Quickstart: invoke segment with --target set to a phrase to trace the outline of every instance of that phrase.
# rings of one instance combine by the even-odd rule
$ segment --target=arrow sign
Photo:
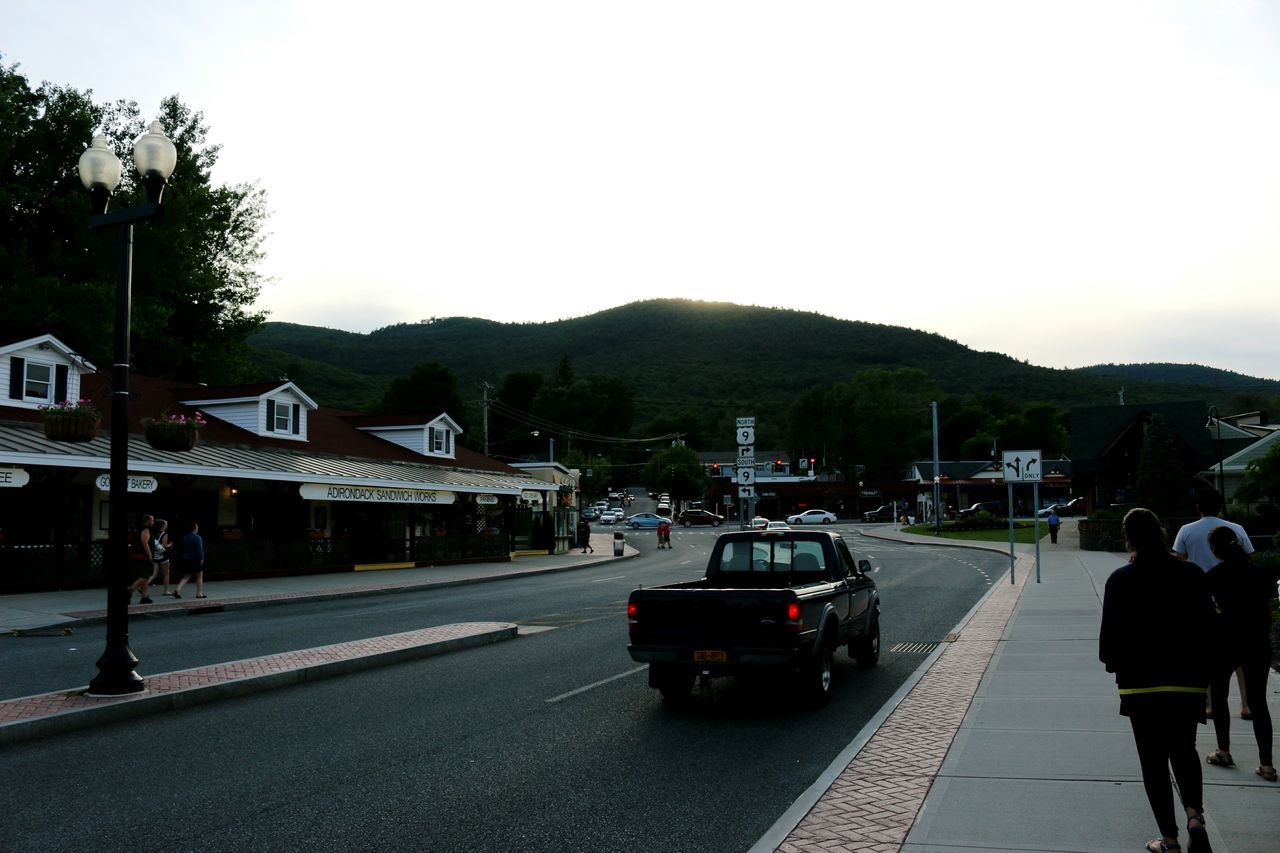
[[[1041,463],[1041,455],[1039,450],[1022,450],[1020,451],[1005,451],[1002,455],[1002,465],[1003,479],[1007,482],[1042,482]]]

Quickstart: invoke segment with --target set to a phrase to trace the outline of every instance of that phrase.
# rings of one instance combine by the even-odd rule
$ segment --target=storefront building
[[[210,574],[225,576],[380,569],[472,560],[505,560],[538,544],[551,551],[557,544],[533,542],[532,506],[522,496],[542,496],[542,506],[557,506],[560,487],[458,445],[461,428],[447,413],[377,417],[319,406],[292,381],[218,388],[131,376],[128,508],[132,524],[146,512],[168,520],[171,538],[178,540],[195,520],[205,540]],[[50,428],[43,408],[65,400],[87,400],[103,413],[110,412],[110,392],[104,376],[51,335],[0,345],[0,401],[0,592],[101,585],[108,510],[109,432],[105,423],[91,437],[69,441]],[[173,414],[193,418],[198,411],[205,423],[192,450],[161,449],[149,443],[143,421]]]

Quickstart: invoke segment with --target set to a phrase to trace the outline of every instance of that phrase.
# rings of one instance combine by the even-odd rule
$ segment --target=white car
[[[829,524],[837,521],[837,516],[829,511],[814,509],[795,515],[787,517],[787,523],[791,525],[802,524]]]
[[[786,522],[780,521],[768,521],[765,527],[765,531],[780,530],[790,530],[791,528]]]
[[[599,515],[599,523],[609,525],[615,524],[622,517],[622,513],[620,511],[612,510],[607,510]]]

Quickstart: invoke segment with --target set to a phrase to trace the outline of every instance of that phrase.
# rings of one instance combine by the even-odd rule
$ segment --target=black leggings
[[[1267,704],[1266,685],[1270,666],[1267,657],[1254,656],[1253,660],[1240,661],[1240,668],[1243,673],[1245,694],[1244,701],[1253,715],[1252,722],[1261,765],[1272,766],[1272,722]],[[1225,669],[1211,679],[1210,690],[1214,725],[1218,749],[1224,752],[1231,752],[1229,732],[1231,721],[1228,705],[1228,692],[1233,670]]]
[[[1198,812],[1202,811],[1202,774],[1196,744],[1197,721],[1193,719],[1171,719],[1156,714],[1129,717],[1140,761],[1144,787],[1161,835],[1170,838],[1177,838],[1180,822],[1175,816],[1172,791],[1169,774],[1170,766],[1177,782],[1183,806]]]

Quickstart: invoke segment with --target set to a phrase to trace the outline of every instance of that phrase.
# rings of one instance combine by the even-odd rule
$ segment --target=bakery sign
[[[26,486],[29,482],[30,478],[28,472],[23,469],[7,468],[0,468],[0,488],[20,488]]]
[[[300,496],[305,499],[365,503],[389,503],[423,505],[447,505],[455,502],[455,494],[449,491],[379,486],[357,486],[314,484],[300,484],[299,489]]]

